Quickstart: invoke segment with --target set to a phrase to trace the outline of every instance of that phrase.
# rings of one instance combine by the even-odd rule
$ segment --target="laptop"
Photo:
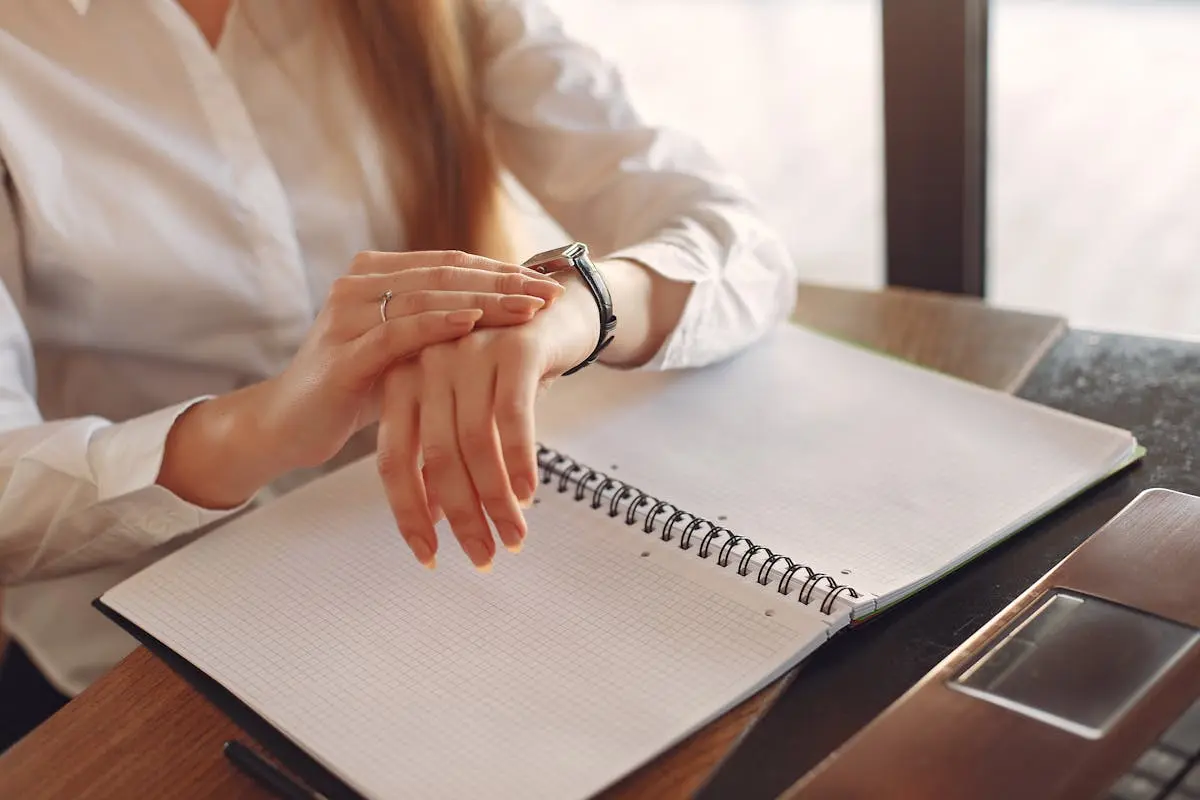
[[[785,793],[787,800],[879,798],[971,798],[975,800],[1074,798],[1106,800],[1200,800],[1200,497],[1154,488],[1143,493],[938,665],[893,705]]]

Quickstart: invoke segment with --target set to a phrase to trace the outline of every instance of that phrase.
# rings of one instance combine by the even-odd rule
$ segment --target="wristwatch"
[[[545,274],[550,274],[572,268],[579,273],[597,303],[600,322],[600,329],[597,346],[584,361],[562,374],[569,375],[594,362],[602,351],[611,343],[617,323],[610,294],[604,278],[589,256],[587,246],[579,241],[566,246],[545,251],[533,256],[524,262],[523,266]]]

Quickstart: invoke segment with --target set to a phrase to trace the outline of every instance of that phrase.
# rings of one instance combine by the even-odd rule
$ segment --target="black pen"
[[[260,784],[284,800],[326,800],[322,794],[310,790],[299,784],[252,750],[236,740],[229,740],[224,743],[223,749],[226,756],[236,767]]]

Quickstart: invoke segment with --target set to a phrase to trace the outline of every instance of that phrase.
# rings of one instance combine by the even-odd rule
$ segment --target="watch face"
[[[587,246],[577,242],[569,245],[541,252],[528,259],[521,265],[545,272],[552,272],[562,269],[572,267],[575,259],[587,253]]]

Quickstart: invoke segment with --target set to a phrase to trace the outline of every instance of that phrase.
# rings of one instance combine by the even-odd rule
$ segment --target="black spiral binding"
[[[698,539],[699,557],[706,559],[712,555],[712,549],[723,535],[727,537],[716,552],[718,566],[728,567],[733,550],[740,545],[747,545],[737,563],[737,573],[745,578],[755,555],[761,555],[764,559],[754,580],[764,587],[770,583],[772,570],[778,567],[782,570],[777,589],[780,594],[787,595],[798,573],[804,574],[798,593],[798,601],[809,606],[817,586],[828,585],[827,595],[818,608],[823,614],[830,615],[837,597],[844,593],[854,599],[861,595],[849,585],[840,584],[831,576],[794,561],[712,522],[694,515],[606,474],[590,468],[552,449],[539,444],[537,457],[543,485],[557,484],[557,491],[563,494],[573,490],[574,501],[581,502],[590,497],[590,508],[598,510],[607,505],[607,515],[614,518],[624,515],[624,523],[629,526],[636,525],[638,511],[649,506],[642,527],[644,534],[654,533],[656,521],[664,519],[659,539],[668,543],[678,536],[680,550],[691,550]]]

